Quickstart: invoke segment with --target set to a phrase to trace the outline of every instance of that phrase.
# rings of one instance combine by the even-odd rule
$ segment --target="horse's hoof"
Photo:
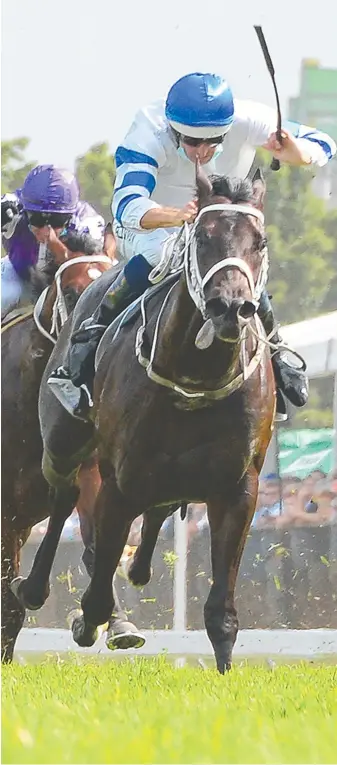
[[[20,584],[24,581],[24,577],[20,576],[18,576],[12,580],[10,584],[10,588],[12,592],[20,603],[21,603],[21,596],[19,592],[19,588]]]
[[[99,632],[98,628],[94,625],[89,624],[85,623],[83,616],[79,616],[74,619],[72,623],[72,633],[74,641],[81,647],[91,647],[95,643],[99,636]]]
[[[31,597],[27,597],[25,590],[26,583],[28,579],[20,576],[13,579],[10,585],[11,590],[17,599],[24,608],[30,610],[39,610],[44,604],[49,595],[49,585],[44,595],[38,600],[34,602],[31,599]]]
[[[145,638],[130,621],[123,622],[117,620],[114,623],[114,627],[112,626],[108,629],[106,641],[106,645],[110,651],[119,649],[124,650],[131,648],[140,649],[145,643]]]
[[[68,613],[67,618],[67,623],[70,631],[75,620],[75,619],[83,617],[83,611],[80,609],[73,609]],[[103,633],[107,631],[109,626],[108,621],[106,623],[97,627],[97,638],[95,639],[100,639]]]
[[[131,564],[129,568],[127,573],[128,579],[135,588],[141,588],[149,583],[152,577],[153,571],[152,567],[142,570],[143,569],[138,570],[137,562],[136,564]]]
[[[72,630],[72,626],[75,619],[83,616],[83,611],[80,609],[72,609],[68,614],[66,618],[69,630]]]

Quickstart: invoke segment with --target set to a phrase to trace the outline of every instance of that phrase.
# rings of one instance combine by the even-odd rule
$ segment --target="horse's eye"
[[[262,251],[267,247],[268,243],[266,236],[265,238],[263,238],[260,244],[260,251]]]

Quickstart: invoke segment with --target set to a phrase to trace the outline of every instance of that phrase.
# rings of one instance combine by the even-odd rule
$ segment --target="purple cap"
[[[25,209],[34,211],[56,213],[74,213],[79,200],[79,191],[76,179],[73,173],[69,170],[56,168],[54,165],[40,165],[29,172],[24,182],[21,192],[21,200]]]

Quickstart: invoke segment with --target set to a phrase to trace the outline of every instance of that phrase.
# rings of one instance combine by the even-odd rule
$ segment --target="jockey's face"
[[[51,228],[54,231],[57,237],[69,222],[71,216],[69,215],[56,213],[52,214],[41,213],[33,211],[26,211],[26,213],[30,229],[39,243],[46,243],[50,238]]]
[[[213,157],[219,146],[223,143],[224,136],[220,136],[219,138],[208,139],[202,140],[185,136],[180,136],[180,143],[186,155],[191,162],[195,163],[196,159],[198,158],[201,165],[207,164]]]

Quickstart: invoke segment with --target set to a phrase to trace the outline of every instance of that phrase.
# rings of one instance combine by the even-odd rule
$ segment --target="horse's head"
[[[68,257],[58,270],[55,276],[55,282],[51,289],[56,297],[57,288],[62,291],[68,315],[74,308],[78,299],[84,290],[103,273],[107,270],[112,267],[113,263],[104,252],[97,252],[90,255],[85,255],[81,252],[69,252]]]
[[[195,234],[190,247],[190,286],[194,286],[195,300],[205,319],[211,319],[217,337],[223,341],[236,342],[240,335],[240,328],[251,319],[256,312],[261,289],[264,285],[268,263],[263,213],[263,203],[266,186],[260,171],[256,173],[252,181],[231,180],[221,176],[208,179],[198,165],[196,174],[199,210],[194,229]]]
[[[58,335],[61,328],[74,308],[82,292],[88,287],[103,273],[118,262],[102,251],[85,254],[81,251],[74,251],[68,250],[64,261],[58,268],[53,265],[54,273],[53,280],[41,295],[35,307],[34,315],[35,321],[41,332],[51,339],[54,334]]]

